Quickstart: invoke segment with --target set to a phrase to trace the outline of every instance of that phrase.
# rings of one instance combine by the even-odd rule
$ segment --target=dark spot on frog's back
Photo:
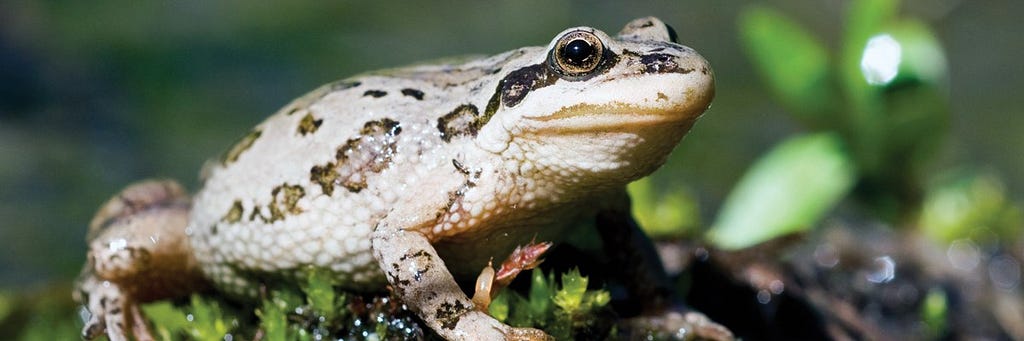
[[[335,170],[335,163],[331,162],[324,165],[317,165],[313,166],[310,172],[311,173],[310,180],[314,183],[319,184],[323,193],[326,195],[331,196],[334,190],[334,184],[339,175]]]
[[[336,149],[333,161],[320,165],[313,166],[310,170],[310,180],[320,186],[322,193],[329,196],[333,195],[335,186],[340,185],[352,192],[357,193],[366,188],[368,177],[373,173],[378,173],[389,167],[397,150],[397,137],[402,131],[400,123],[389,118],[366,122],[355,137],[349,139]]]
[[[401,89],[401,93],[405,96],[413,97],[417,100],[422,100],[424,96],[423,92],[419,90],[409,88]]]
[[[481,124],[479,118],[479,111],[476,106],[469,104],[464,104],[457,107],[449,113],[439,118],[437,124],[438,129],[444,142],[450,142],[452,138],[462,136],[471,136],[475,137]]]
[[[278,208],[284,213],[293,215],[301,213],[302,209],[298,207],[298,201],[305,196],[305,189],[298,185],[291,185],[285,184],[276,188],[272,192],[273,198],[273,203],[278,204]],[[276,202],[279,197],[282,202]]]
[[[361,135],[373,135],[384,134],[394,136],[396,136],[401,133],[401,128],[400,123],[389,118],[383,118],[383,119],[366,122],[360,132]]]
[[[243,208],[242,204],[240,200],[235,200],[231,207],[221,220],[229,223],[236,223],[241,220],[243,212]]]
[[[374,97],[375,98],[379,98],[383,97],[387,95],[387,91],[377,90],[368,90],[363,93],[364,98],[366,96]]]
[[[249,219],[252,220],[259,218],[266,223],[271,223],[282,220],[289,215],[296,215],[302,213],[302,209],[298,207],[298,201],[305,196],[305,189],[298,185],[290,185],[286,183],[275,187],[271,191],[271,198],[270,203],[266,205],[267,210],[270,214],[269,218],[264,216],[259,207],[255,207],[250,215]]]
[[[300,120],[297,132],[304,136],[308,134],[316,132],[318,128],[319,128],[323,121],[322,119],[315,119],[309,112]]]

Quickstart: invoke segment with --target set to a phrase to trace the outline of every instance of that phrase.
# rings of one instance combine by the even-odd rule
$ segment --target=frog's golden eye
[[[581,30],[578,30],[567,33],[558,40],[552,52],[551,64],[560,73],[567,76],[574,77],[581,76],[597,69],[601,63],[604,52],[604,47],[602,41],[593,33]]]

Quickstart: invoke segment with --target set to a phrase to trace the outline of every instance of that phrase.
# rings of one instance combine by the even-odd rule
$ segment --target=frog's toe
[[[106,330],[104,323],[101,320],[99,316],[95,314],[91,314],[88,321],[86,321],[82,331],[82,337],[87,340],[91,340],[96,338],[103,334]]]
[[[86,340],[91,340],[105,334],[110,341],[127,340],[125,315],[124,300],[117,285],[109,282],[101,282],[93,280],[94,284],[88,292],[88,297],[86,305],[90,315],[83,328],[82,335]]]
[[[680,340],[702,340],[725,341],[735,340],[735,337],[729,329],[713,321],[703,314],[695,311],[683,311],[669,310],[660,315],[636,317],[627,321],[634,337],[645,337],[653,335],[657,338]]]
[[[128,334],[133,335],[135,340],[154,340],[151,335],[137,306],[130,296],[124,294],[120,287],[114,283],[107,281],[102,281],[95,278],[88,278],[82,283],[83,291],[76,296],[85,300],[84,304],[90,314],[82,330],[82,338],[91,340],[104,335],[111,341],[129,340]]]
[[[725,341],[728,340],[734,340],[735,338],[731,331],[722,325],[713,321],[703,314],[698,312],[688,312],[684,314],[683,319],[697,337],[705,339]]]
[[[541,341],[554,340],[553,337],[538,329],[518,327],[514,327],[509,329],[505,336],[507,340],[514,341]]]

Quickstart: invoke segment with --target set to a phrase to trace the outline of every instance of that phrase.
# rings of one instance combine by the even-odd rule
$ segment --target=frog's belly
[[[371,237],[374,228],[399,201],[404,198],[394,188],[406,188],[405,183],[417,181],[415,174],[397,167],[376,178],[370,179],[368,187],[356,194],[345,190],[337,190],[332,197],[323,193],[319,186],[296,181],[304,190],[304,195],[292,205],[288,203],[287,189],[266,189],[264,196],[232,196],[220,194],[230,192],[209,187],[197,194],[192,215],[190,239],[197,260],[206,275],[223,291],[241,296],[254,297],[260,283],[272,284],[276,281],[290,283],[306,281],[310,269],[324,270],[333,275],[338,286],[346,289],[360,291],[379,291],[386,287],[386,280],[371,250]],[[241,215],[232,212],[233,203],[241,200]],[[381,184],[391,184],[393,188]]]
[[[379,290],[385,286],[384,277],[370,249],[370,236],[376,220],[370,210],[316,210],[293,216],[288,219],[268,223],[249,221],[234,224],[216,223],[207,227],[192,226],[199,231],[191,233],[190,240],[206,276],[216,285],[227,292],[250,296],[260,282],[283,280],[287,282],[302,281],[305,271],[311,268],[325,269],[334,274],[338,285],[354,290]]]

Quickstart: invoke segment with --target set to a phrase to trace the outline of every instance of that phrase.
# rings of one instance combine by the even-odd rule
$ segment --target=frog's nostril
[[[658,53],[643,55],[640,59],[641,64],[643,64],[645,73],[687,73],[693,70],[681,69],[676,57],[670,54]]]

